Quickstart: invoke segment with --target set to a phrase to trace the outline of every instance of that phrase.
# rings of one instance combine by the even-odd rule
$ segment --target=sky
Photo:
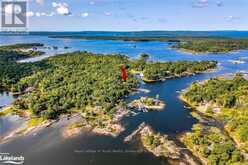
[[[160,30],[248,30],[248,0],[60,0],[28,0],[28,11],[27,13],[30,31],[137,31]]]

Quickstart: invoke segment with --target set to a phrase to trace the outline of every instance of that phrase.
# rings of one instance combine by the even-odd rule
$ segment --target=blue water
[[[127,144],[123,143],[123,138],[139,126],[143,121],[152,126],[154,130],[174,137],[180,133],[191,129],[192,125],[198,122],[190,114],[190,110],[184,108],[184,103],[178,99],[178,91],[184,89],[195,81],[199,81],[227,73],[235,73],[241,71],[248,70],[248,50],[243,50],[236,52],[221,54],[203,54],[195,55],[179,52],[169,48],[170,43],[164,42],[134,42],[118,41],[88,40],[48,38],[48,34],[43,33],[42,35],[35,34],[27,36],[1,36],[0,40],[0,44],[6,44],[39,42],[44,44],[49,47],[58,46],[59,50],[45,50],[47,53],[45,57],[54,55],[58,53],[69,52],[79,50],[97,53],[116,54],[118,53],[127,55],[131,58],[137,58],[142,53],[147,53],[151,55],[151,60],[158,61],[196,60],[217,60],[219,63],[218,70],[212,73],[207,73],[176,79],[169,80],[152,84],[141,83],[141,87],[150,90],[150,93],[136,93],[128,97],[126,101],[128,102],[141,96],[148,96],[155,97],[158,93],[161,99],[167,104],[163,111],[147,113],[142,113],[136,116],[126,117],[122,122],[126,129],[119,137],[115,138],[95,135],[89,132],[84,133],[78,137],[70,140],[62,140],[60,133],[60,126],[55,125],[43,131],[36,136],[30,136],[18,138],[8,144],[0,145],[1,151],[21,154],[25,156],[25,164],[30,165],[52,165],[56,164],[65,165],[72,164],[76,165],[87,164],[100,165],[117,164],[124,165],[128,164],[133,165],[139,164],[148,165],[154,165],[167,164],[166,161],[156,158],[151,153],[84,153],[76,153],[75,150],[110,150],[116,149],[123,150],[137,150],[142,148],[138,142]],[[243,37],[248,37],[248,32],[208,32],[215,36],[217,34],[222,36]],[[229,60],[238,60],[240,59],[246,62],[243,64],[234,64]],[[0,101],[7,98],[0,95]],[[106,35],[113,35],[116,33],[103,33]],[[99,35],[103,32],[99,32],[91,35]],[[64,49],[64,45],[70,47],[70,49]],[[29,61],[34,61],[38,59],[26,60]],[[87,32],[87,36],[92,33]],[[148,35],[155,32],[150,32]],[[185,32],[180,32],[185,35]]]
[[[28,33],[31,35],[44,36],[64,35],[83,36],[122,36],[141,37],[160,36],[167,36],[171,37],[180,36],[200,36],[207,37],[211,36],[222,37],[226,37],[243,38],[247,38],[248,36],[248,31],[143,31],[119,32],[95,31],[83,31],[81,32],[32,32]],[[1,36],[1,31],[0,34]]]
[[[0,110],[1,112],[1,108],[12,103],[15,99],[10,93],[4,92],[0,92]]]

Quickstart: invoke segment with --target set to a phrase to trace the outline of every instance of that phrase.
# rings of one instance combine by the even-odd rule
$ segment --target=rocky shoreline
[[[216,121],[220,122],[223,128],[217,128],[220,129],[222,133],[218,133],[221,134],[226,138],[232,141],[237,149],[240,150],[240,151],[242,155],[245,160],[248,160],[248,156],[247,152],[242,149],[242,145],[243,146],[240,141],[236,138],[233,132],[229,129],[228,124],[221,120],[220,117],[221,113],[221,109],[217,104],[209,102],[205,102],[200,104],[195,104],[190,102],[183,94],[187,92],[187,90],[184,90],[179,97],[182,101],[188,105],[194,110],[205,117],[216,120]],[[196,146],[188,145],[186,139],[192,135],[192,132],[187,132],[181,136],[180,139],[187,147],[196,157],[199,157],[203,164],[208,164],[208,159],[204,158],[202,155],[198,153],[199,150]],[[208,121],[206,121],[200,117],[199,120],[200,123],[203,123],[207,125],[204,127],[208,127]],[[198,82],[202,84],[206,82],[207,81],[202,81],[204,82]],[[211,109],[211,111],[208,110]]]
[[[116,137],[123,131],[126,129],[120,124],[120,120],[130,112],[126,109],[119,109],[114,115],[112,119],[111,120],[107,120],[102,123],[102,125],[95,125],[95,123],[91,123],[86,120],[82,115],[80,119],[69,124],[64,128],[62,133],[63,137],[67,139],[70,138],[77,136],[82,133],[83,130],[85,129],[89,130],[94,133],[101,135]]]
[[[10,141],[18,137],[23,136],[34,134],[33,135],[45,128],[50,126],[64,119],[67,119],[67,123],[62,132],[62,137],[66,139],[71,138],[72,138],[81,134],[83,130],[89,130],[94,133],[101,135],[111,136],[114,137],[118,136],[121,132],[125,130],[125,128],[120,124],[120,120],[126,115],[130,112],[126,109],[119,109],[113,116],[112,120],[108,120],[104,121],[103,126],[97,125],[93,125],[85,119],[81,113],[74,113],[71,115],[63,115],[56,120],[42,120],[42,118],[35,118],[31,117],[31,114],[25,113],[26,114],[19,117],[23,118],[24,122],[17,128],[8,133],[3,137],[1,139],[0,143],[5,143]],[[5,108],[2,112],[9,109]],[[8,113],[5,115],[13,115],[9,113]]]
[[[152,98],[144,97],[142,97],[138,99],[133,101],[129,104],[128,105],[129,108],[134,109],[138,109],[139,111],[146,112],[156,110],[160,110],[165,109],[163,108],[167,105],[165,103],[157,98],[156,99]]]
[[[125,136],[124,142],[127,143],[138,137],[139,141],[140,140],[141,144],[145,149],[146,150],[151,153],[157,157],[165,158],[166,159],[173,164],[188,165],[199,165],[199,160],[191,156],[190,152],[185,151],[185,148],[183,148],[179,146],[172,140],[170,140],[168,135],[163,135],[159,133],[157,133],[148,125],[143,122],[143,123],[139,125],[139,127],[126,137]]]

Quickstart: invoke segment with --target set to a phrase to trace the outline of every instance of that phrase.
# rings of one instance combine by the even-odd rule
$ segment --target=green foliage
[[[234,163],[243,162],[244,160],[243,156],[242,156],[240,151],[236,148],[233,142],[225,137],[217,128],[209,126],[204,127],[204,126],[198,124],[194,126],[191,133],[185,135],[184,139],[184,143],[192,148],[195,152],[199,151],[200,156],[206,159],[209,165],[230,165]]]
[[[43,69],[47,68],[48,67],[44,64],[40,62],[34,63],[29,63],[25,64],[17,63],[16,60],[18,60],[32,56],[32,55],[28,54],[31,52],[25,52],[12,50],[6,49],[2,49],[2,47],[0,47],[0,89],[10,89],[12,85],[17,83],[21,78],[32,74],[34,71]],[[14,93],[16,91],[18,91],[13,89]]]
[[[115,106],[122,102],[124,96],[128,95],[138,84],[138,79],[130,73],[127,82],[121,81],[120,66],[124,63],[127,67],[128,72],[132,69],[144,71],[146,74],[149,70],[152,74],[155,72],[162,75],[164,74],[161,72],[171,72],[171,74],[180,73],[186,70],[192,72],[205,70],[216,65],[216,62],[202,61],[204,62],[189,62],[183,61],[158,64],[164,67],[160,70],[156,70],[155,63],[147,61],[150,55],[142,54],[138,60],[130,61],[126,56],[116,55],[105,55],[97,54],[97,55],[85,52],[76,52],[62,55],[44,60],[39,62],[22,64],[15,61],[30,56],[27,52],[17,51],[13,50],[6,52],[6,45],[5,49],[0,50],[0,57],[2,65],[0,67],[0,87],[5,88],[17,93],[25,93],[22,97],[15,102],[15,107],[21,109],[29,109],[38,116],[49,119],[58,117],[60,114],[69,112],[74,109],[79,109],[84,112],[89,107],[93,107],[86,114],[99,114],[90,112],[95,110],[94,106],[101,110],[103,114],[107,114],[110,116],[116,111]],[[35,46],[31,44],[32,45],[22,45],[8,46],[13,49],[22,49],[21,46],[28,47]],[[173,70],[178,70],[179,66],[185,68],[176,72]]]
[[[142,142],[146,145],[152,148],[153,149],[157,147],[162,144],[160,140],[161,139],[161,135],[159,134],[144,134],[146,135],[142,135]]]
[[[244,106],[245,104],[243,98],[246,94],[248,87],[248,81],[242,77],[238,75],[236,75],[233,80],[223,80],[219,78],[213,78],[209,80],[205,83],[198,84],[194,83],[189,87],[187,92],[184,95],[189,101],[194,103],[211,102],[209,101],[214,102],[218,104],[219,106],[228,108],[232,108],[236,106]]]
[[[136,71],[143,71],[146,65],[149,58],[149,55],[147,54],[141,54],[139,58],[138,59],[133,61],[132,64],[132,68],[135,68]]]
[[[7,50],[22,49],[28,49],[32,48],[43,47],[44,45],[45,44],[37,43],[19,43],[21,44],[8,45],[4,46],[6,45],[2,46],[0,46],[0,49],[4,50],[3,49]]]
[[[127,82],[121,81],[120,68],[121,64],[128,64],[129,62],[125,56],[113,55],[96,55],[84,52],[74,52],[76,53],[67,54],[52,58],[43,61],[43,63],[52,67],[43,71],[37,72],[28,77],[22,79],[13,87],[21,92],[25,89],[31,87],[36,89],[28,94],[23,95],[22,99],[25,99],[28,107],[30,109],[37,115],[46,118],[56,118],[59,114],[69,112],[72,108],[80,109],[83,111],[88,107],[98,107],[106,113],[112,113],[112,109],[120,102],[121,102],[124,96],[129,94],[133,88],[137,86],[139,80],[130,74]]]
[[[177,61],[175,62],[150,62],[146,64],[143,70],[144,75],[145,79],[152,80],[159,80],[164,79],[170,77],[181,76],[188,75],[196,73],[205,71],[208,69],[210,69],[216,67],[217,62],[213,61]]]
[[[200,84],[193,83],[183,95],[189,102],[196,104],[206,103],[206,102],[215,104],[222,108],[219,117],[225,121],[227,128],[228,132],[230,133],[232,137],[243,144],[243,145],[248,144],[248,103],[248,81],[241,76],[243,75],[237,74],[234,78],[230,80],[226,80],[223,78],[214,78],[207,81],[203,83],[198,83]],[[205,114],[214,114],[208,110],[207,110]],[[244,146],[244,149],[248,150],[248,146]],[[212,107],[210,105],[209,109]]]
[[[208,52],[215,53],[223,53],[227,52],[232,51],[243,49],[247,49],[248,47],[248,40],[242,39],[227,39],[229,38],[224,39],[210,38],[206,38],[204,39],[187,39],[183,40],[177,44],[171,47],[174,47],[172,48],[187,50],[192,51],[198,53],[204,53]]]

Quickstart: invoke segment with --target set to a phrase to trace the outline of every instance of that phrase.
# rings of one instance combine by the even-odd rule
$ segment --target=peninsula
[[[224,76],[219,77],[210,79],[199,83],[194,83],[186,90],[181,94],[181,99],[196,110],[205,115],[216,119],[222,122],[224,126],[225,131],[231,139],[235,142],[235,146],[229,142],[228,143],[229,147],[237,148],[240,152],[233,150],[235,153],[235,158],[229,159],[228,160],[242,161],[244,157],[247,161],[248,143],[248,133],[247,124],[248,126],[247,105],[248,101],[247,98],[248,80],[244,79],[241,74],[237,74],[232,77],[227,78]],[[218,158],[209,155],[216,152],[214,148],[209,148],[209,144],[216,143],[216,138],[219,139],[222,137],[221,132],[215,132],[215,139],[209,139],[213,142],[210,143],[198,144],[196,141],[195,135],[197,135],[197,141],[200,143],[203,139],[201,140],[199,133],[207,135],[212,137],[214,135],[212,131],[208,132],[208,128],[198,125],[193,128],[193,133],[188,133],[184,136],[183,140],[189,148],[190,148],[196,153],[196,148],[200,147],[203,151],[205,162],[212,162]],[[227,149],[223,147],[215,147],[218,148]],[[208,152],[204,147],[208,147]]]

